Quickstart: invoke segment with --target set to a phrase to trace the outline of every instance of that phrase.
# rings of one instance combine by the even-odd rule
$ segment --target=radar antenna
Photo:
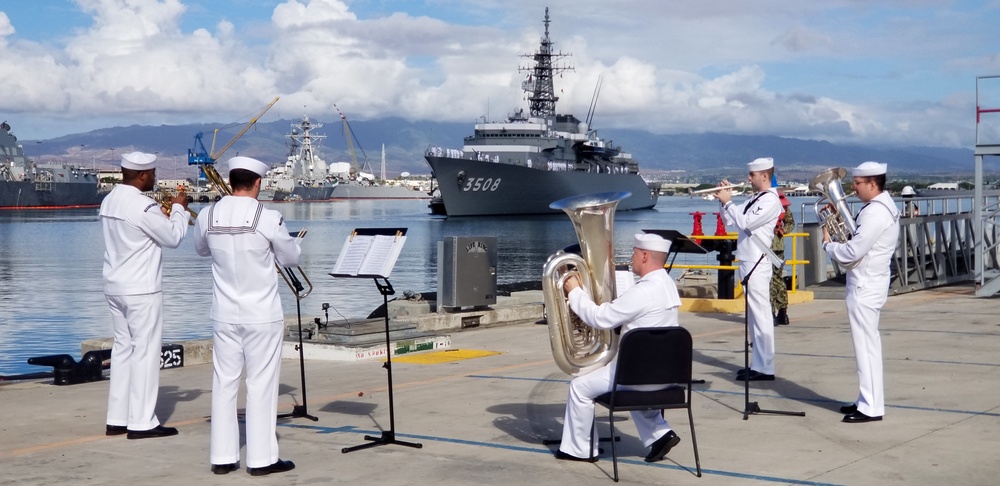
[[[539,50],[532,54],[522,54],[521,57],[533,59],[535,63],[534,67],[519,67],[519,71],[529,71],[528,76],[522,84],[522,88],[528,95],[530,116],[545,118],[555,116],[555,105],[559,98],[554,93],[553,80],[554,74],[573,70],[573,66],[559,65],[555,63],[560,59],[571,56],[569,53],[553,52],[554,42],[549,39],[549,10],[546,6],[544,19],[545,33],[541,40]]]

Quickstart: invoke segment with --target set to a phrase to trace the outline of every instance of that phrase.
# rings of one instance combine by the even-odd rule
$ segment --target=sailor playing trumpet
[[[742,205],[738,206],[732,203],[732,189],[719,190],[716,195],[722,206],[721,210],[724,223],[728,226],[736,226],[738,230],[736,257],[739,261],[740,276],[751,275],[745,290],[747,297],[747,318],[753,345],[750,369],[738,371],[736,379],[742,381],[749,372],[749,381],[764,380],[774,380],[774,335],[773,316],[770,301],[770,284],[773,268],[769,262],[757,263],[770,248],[774,235],[773,229],[781,212],[781,203],[775,187],[771,188],[771,179],[774,172],[773,158],[758,158],[748,164],[748,181],[756,193]],[[728,186],[730,182],[723,180],[720,186]]]

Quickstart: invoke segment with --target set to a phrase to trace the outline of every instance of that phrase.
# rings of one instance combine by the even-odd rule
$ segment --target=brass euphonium
[[[614,358],[618,345],[618,334],[611,330],[600,330],[586,325],[570,309],[565,299],[564,282],[570,276],[578,276],[583,289],[589,293],[595,303],[600,304],[613,300],[616,296],[613,232],[614,212],[618,203],[632,194],[628,192],[608,192],[566,198],[552,203],[549,208],[563,210],[571,219],[579,241],[580,255],[559,251],[550,257],[544,266],[542,280],[550,340],[554,359],[561,370],[570,375],[581,375],[608,363]]]
[[[815,203],[814,208],[820,225],[825,228],[831,239],[835,242],[846,242],[851,238],[856,230],[856,223],[846,203],[846,197],[843,190],[842,181],[847,171],[843,168],[831,168],[822,172],[812,179],[809,184],[810,190],[820,192],[823,196]]]

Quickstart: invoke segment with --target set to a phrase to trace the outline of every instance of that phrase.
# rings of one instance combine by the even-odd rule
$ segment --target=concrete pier
[[[557,461],[542,440],[559,437],[569,378],[553,364],[546,326],[527,322],[509,325],[448,329],[449,349],[392,357],[395,435],[401,440],[422,443],[420,450],[391,444],[342,455],[341,449],[365,443],[363,435],[378,435],[390,427],[386,372],[380,360],[336,361],[306,359],[305,368],[309,412],[320,420],[280,419],[278,429],[281,458],[295,461],[296,470],[266,478],[249,478],[244,467],[223,477],[209,472],[209,424],[212,368],[204,364],[161,371],[158,417],[181,432],[175,437],[139,440],[104,436],[108,381],[58,387],[47,380],[0,383],[2,483],[17,484],[142,484],[168,482],[187,484],[230,484],[254,481],[263,484],[612,484],[609,447],[596,464]],[[1000,425],[1000,327],[1000,299],[976,298],[972,284],[927,290],[890,297],[882,313],[881,331],[884,353],[887,410],[883,422],[844,424],[837,409],[857,396],[855,361],[843,300],[813,300],[790,307],[791,325],[776,329],[776,382],[751,382],[749,400],[766,409],[805,412],[806,416],[752,415],[744,421],[744,386],[732,378],[743,363],[743,313],[684,312],[680,320],[694,335],[694,374],[706,383],[695,386],[694,418],[704,478],[695,478],[690,428],[684,411],[667,411],[666,417],[682,440],[661,463],[644,463],[644,449],[627,415],[618,416],[620,476],[623,484],[887,484],[896,485],[995,484],[997,475],[995,444]],[[284,413],[303,402],[297,358],[283,360],[279,408]],[[608,417],[599,413],[597,427],[606,435]]]

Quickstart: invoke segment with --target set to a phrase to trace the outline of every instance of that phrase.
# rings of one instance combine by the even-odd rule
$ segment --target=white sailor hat
[[[852,176],[859,177],[866,177],[886,174],[887,170],[887,164],[870,161],[861,164],[852,170]]]
[[[228,163],[230,170],[237,169],[244,169],[255,173],[263,177],[267,174],[268,166],[262,162],[252,158],[243,156],[238,156],[229,159]]]
[[[137,151],[129,153],[122,154],[121,167],[123,168],[141,171],[147,170],[155,168],[156,155]]]
[[[634,247],[637,248],[649,251],[668,253],[672,242],[656,234],[648,233],[634,234]]]
[[[750,172],[757,172],[766,170],[774,167],[773,158],[767,157],[763,158],[758,158],[747,164]]]

